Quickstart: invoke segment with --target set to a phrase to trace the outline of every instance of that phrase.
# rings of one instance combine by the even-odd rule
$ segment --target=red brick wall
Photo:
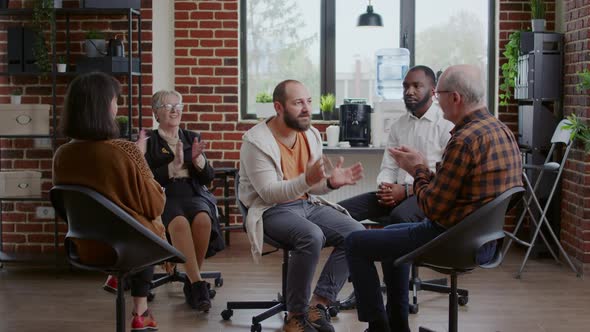
[[[509,40],[509,36],[513,31],[527,30],[531,30],[531,20],[529,0],[501,0],[499,10],[499,53],[500,59],[498,72],[499,82],[503,81],[501,66],[507,61],[503,54],[505,50],[504,47]],[[508,106],[498,106],[498,113],[499,119],[508,125],[516,135],[518,132],[518,109],[516,101],[512,99]],[[555,5],[554,1],[546,1],[547,5],[546,11],[547,21],[547,31],[553,31],[555,26]],[[514,215],[510,215],[506,221],[506,226],[507,230],[512,230],[516,224],[516,219]]]
[[[2,204],[2,225],[4,245],[3,250],[7,252],[54,252],[54,221],[50,219],[36,219],[35,210],[38,205],[50,205],[49,203],[29,202],[4,202]],[[0,139],[1,157],[1,170],[32,170],[42,172],[42,191],[45,198],[52,185],[51,179],[52,149],[43,149],[35,148],[34,139]],[[101,30],[107,33],[107,38],[110,38],[109,33],[126,35],[127,27],[126,17],[116,16],[80,16],[70,18],[71,55],[70,64],[74,64],[82,52],[82,45],[86,32],[91,29]],[[9,103],[9,94],[16,85],[24,90],[22,104],[52,104],[52,80],[50,75],[44,78],[38,75],[14,76],[0,76],[0,103]],[[152,90],[152,59],[151,55],[152,35],[152,0],[142,0],[142,63],[143,103],[144,125],[151,125],[151,112],[149,108]],[[6,71],[7,27],[16,25],[29,24],[30,18],[23,16],[2,16],[0,20],[0,71]],[[57,40],[56,48],[58,55],[65,55],[65,17],[57,15]],[[57,98],[57,115],[61,112],[65,91],[73,76],[57,78],[56,92]],[[122,84],[124,96],[118,111],[121,115],[127,114],[127,84]],[[30,8],[33,1],[11,0],[9,4],[10,8]],[[76,0],[67,0],[63,2],[63,8],[78,8],[80,2]],[[61,245],[67,226],[60,221],[58,228],[60,233],[59,242]],[[134,127],[137,127],[137,108],[134,108]],[[133,31],[137,31],[137,19],[135,19]],[[124,83],[127,79],[122,76],[116,76]],[[134,95],[137,95],[137,84],[134,84]],[[136,96],[131,104],[138,105]],[[132,37],[137,41],[137,33]]]
[[[563,176],[561,209],[562,208],[561,238],[567,251],[579,261],[585,264],[590,263],[590,158],[584,151],[583,146],[578,142],[570,154]],[[565,74],[564,81],[564,114],[568,115],[574,113],[587,121],[590,117],[590,111],[588,107],[590,103],[589,91],[579,91],[575,88],[578,81],[576,73],[586,68],[590,69],[590,4],[586,1],[578,1],[570,0],[564,2],[565,64],[564,70]]]
[[[254,123],[239,121],[238,92],[239,87],[238,12],[238,0],[216,1],[178,1],[174,1],[175,74],[174,88],[182,93],[187,107],[183,119],[188,129],[200,131],[205,139],[211,142],[209,157],[215,166],[238,167],[241,136]],[[578,261],[590,263],[590,215],[583,207],[590,208],[590,200],[576,197],[588,197],[588,160],[577,147],[566,169],[563,195],[562,236],[569,252],[575,255]],[[575,92],[572,87],[577,82],[572,72],[585,67],[590,59],[586,51],[588,35],[586,30],[589,7],[572,0],[566,3],[567,51],[565,113],[569,114],[574,111],[588,119],[588,110],[584,107],[589,101],[584,93]],[[13,233],[7,237],[15,236],[29,244],[17,247],[42,246],[51,251],[51,246],[47,241],[41,244],[33,239],[33,235],[48,235],[52,243],[52,223],[35,221],[30,212],[37,205],[26,203],[3,203],[9,210],[4,215],[4,229]],[[3,166],[44,170],[46,179],[50,178],[49,169],[51,154],[43,151],[35,152],[25,140],[2,140]],[[511,31],[530,28],[529,0],[500,0],[499,55],[501,53]],[[144,22],[144,72],[151,73],[151,0],[142,2],[142,18]],[[510,106],[499,107],[499,118],[517,132],[517,109],[514,101]],[[553,30],[555,25],[555,1],[548,1],[548,30]],[[147,73],[144,77],[144,105],[148,105],[151,92],[151,75]],[[0,78],[0,100],[6,101],[8,91],[5,87],[14,83],[8,78]],[[0,50],[5,49],[5,34],[0,31]],[[239,218],[233,213],[231,222],[240,222]],[[13,242],[7,249],[14,249],[18,246]],[[150,115],[149,109],[144,108],[144,115]],[[40,102],[38,97],[27,102]],[[40,85],[36,80],[32,85]],[[50,186],[46,182],[44,190]]]

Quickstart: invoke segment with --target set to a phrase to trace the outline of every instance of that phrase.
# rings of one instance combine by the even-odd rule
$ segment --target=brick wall
[[[35,215],[36,206],[49,205],[49,203],[29,202],[11,202],[3,201],[2,206],[2,225],[4,246],[2,251],[11,252],[54,252],[54,219],[38,219]],[[42,172],[42,192],[44,197],[48,197],[48,191],[51,187],[52,148],[37,148],[34,139],[0,139],[1,157],[1,170],[32,170]],[[86,32],[91,29],[104,31],[109,39],[115,34],[125,35],[127,30],[127,21],[124,16],[72,16],[70,20],[70,47],[71,55],[70,64],[74,64],[81,54]],[[9,103],[9,95],[14,87],[21,87],[23,91],[22,104],[53,104],[51,74],[44,77],[37,75],[14,75],[10,76],[0,76],[0,103]],[[152,4],[151,0],[142,0],[142,62],[143,104],[144,126],[151,125],[151,110],[144,106],[150,104],[152,89],[152,59],[151,55],[152,35]],[[31,21],[28,16],[2,16],[0,20],[0,71],[6,72],[7,33],[6,28],[12,26],[29,25]],[[66,54],[65,31],[65,15],[56,15],[56,48],[58,56]],[[67,85],[74,76],[57,76],[56,87],[56,113],[60,114]],[[123,96],[119,109],[119,115],[127,115],[127,89],[126,78],[122,75],[117,76],[123,84]],[[11,0],[9,4],[10,8],[30,8],[33,1]],[[79,8],[79,0],[64,0],[63,8]],[[60,234],[58,240],[61,245],[67,226],[61,221],[58,226]],[[136,106],[133,110],[134,118],[134,127],[138,127]],[[137,96],[137,77],[134,81],[134,96]],[[135,19],[133,31],[137,31],[137,19]],[[137,105],[137,97],[133,97],[132,105]],[[54,149],[62,142],[58,141],[53,145]],[[132,37],[137,41],[137,33]]]
[[[239,120],[238,93],[239,87],[238,0],[216,1],[176,1],[174,3],[174,51],[175,75],[174,88],[183,94],[187,107],[183,118],[186,128],[202,132],[204,139],[211,142],[209,157],[216,167],[238,167],[241,136],[254,123]],[[566,168],[562,208],[562,238],[569,252],[575,255],[578,262],[590,263],[590,225],[588,209],[590,200],[576,197],[588,197],[588,159],[577,146]],[[584,67],[590,59],[584,51],[587,47],[588,5],[580,5],[578,1],[567,1],[566,12],[567,39],[566,63],[575,63],[566,67],[566,86],[565,109],[566,115],[574,111],[586,118],[590,115],[585,107],[589,101],[585,95],[574,91],[572,87],[576,82],[573,72]],[[29,241],[27,246],[40,245],[31,235],[50,235],[47,239],[52,241],[51,223],[41,223],[30,215],[36,204],[24,203],[4,203],[3,207],[9,208],[4,214],[5,224],[4,229],[13,233],[5,235],[5,241],[12,236],[18,237],[18,241]],[[27,168],[44,170],[45,179],[49,179],[50,152],[35,151],[26,140],[2,140],[3,167]],[[530,28],[529,0],[500,0],[500,20],[499,43],[500,65],[504,60],[501,55],[509,34],[513,31]],[[151,73],[151,0],[142,2],[142,18],[144,22],[144,72]],[[510,106],[499,107],[499,118],[517,132],[517,109],[514,101]],[[7,99],[7,85],[14,85],[15,78],[0,78],[0,100],[4,103]],[[555,1],[548,1],[547,17],[548,21],[547,30],[553,30],[555,25]],[[148,105],[151,92],[151,77],[148,73],[144,78],[144,105]],[[5,34],[0,33],[0,50],[5,49]],[[234,212],[231,218],[232,223],[241,221]],[[20,248],[13,240],[8,249]],[[51,250],[50,245],[43,241],[44,250]],[[33,97],[29,102],[39,102],[40,97]],[[143,114],[150,115],[150,110],[144,108]],[[30,84],[41,85],[36,80]],[[44,224],[41,232],[38,224]],[[10,1],[12,6],[19,1]],[[63,82],[62,91],[67,82]],[[47,182],[44,189],[49,189]]]
[[[561,209],[562,207],[561,239],[567,251],[576,258],[576,261],[581,262],[586,266],[590,261],[590,158],[584,151],[583,146],[578,142],[571,152],[563,175],[562,196]],[[575,88],[578,81],[576,73],[590,67],[590,4],[586,1],[578,1],[570,0],[564,2],[565,63],[564,72],[564,116],[574,113],[587,121],[590,117],[590,111],[588,107],[590,103],[589,91],[579,91]]]

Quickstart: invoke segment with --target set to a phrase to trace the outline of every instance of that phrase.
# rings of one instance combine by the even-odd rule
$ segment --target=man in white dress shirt
[[[404,145],[418,150],[428,159],[429,167],[434,172],[436,163],[441,160],[442,154],[447,143],[450,138],[450,132],[454,125],[449,121],[444,119],[442,111],[437,103],[432,102],[436,83],[436,77],[432,69],[426,66],[415,66],[409,70],[403,82],[404,96],[404,102],[408,112],[392,124],[379,174],[377,178],[378,190],[362,194],[339,202],[340,205],[347,209],[353,218],[359,221],[369,219],[386,224],[421,221],[425,216],[418,206],[412,191],[413,177],[399,167],[395,161],[388,153],[388,148]]]

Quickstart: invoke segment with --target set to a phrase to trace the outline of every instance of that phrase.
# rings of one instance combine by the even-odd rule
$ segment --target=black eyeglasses
[[[164,105],[160,105],[159,108],[163,108],[164,109],[168,112],[170,112],[173,110],[175,110],[177,112],[182,112],[184,107],[184,104],[162,104]]]
[[[437,100],[439,99],[441,93],[451,93],[455,91],[442,91],[444,90],[438,91],[438,90],[434,92],[434,95]]]

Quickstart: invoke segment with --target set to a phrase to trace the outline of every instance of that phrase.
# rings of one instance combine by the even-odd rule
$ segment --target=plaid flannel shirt
[[[415,171],[414,192],[417,197],[419,206],[428,218],[448,228],[458,223],[475,210],[510,188],[523,185],[522,180],[522,161],[520,152],[514,136],[510,129],[488,112],[486,108],[482,108],[468,114],[451,132],[451,138],[444,151],[441,162],[437,164],[436,174],[431,171],[424,165],[419,165]]]

